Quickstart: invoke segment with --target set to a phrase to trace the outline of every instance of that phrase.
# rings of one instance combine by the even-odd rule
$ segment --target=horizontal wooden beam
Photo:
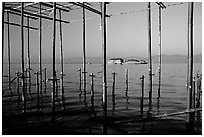
[[[4,12],[10,12],[8,13],[16,15],[21,16],[21,14],[13,11],[8,10],[4,10]],[[23,15],[26,17],[36,20],[39,18],[27,15]]]
[[[162,2],[156,2],[157,6],[158,5],[163,9],[167,8],[166,7]]]
[[[24,12],[24,16],[26,14],[31,16],[38,17],[39,19],[39,17],[49,20],[54,20],[52,19],[54,18],[43,15],[41,15],[29,12],[25,11]],[[9,7],[8,7],[5,9],[19,13],[21,13],[21,11],[16,9],[13,9]],[[61,21],[63,23],[67,23],[67,24],[71,22],[63,20],[61,20],[57,19],[55,20],[60,22]]]
[[[83,4],[79,2],[68,2],[74,5],[81,6],[79,7],[84,7],[84,8],[97,14],[101,15],[103,14],[99,11],[93,8]],[[109,17],[111,16],[106,14],[105,17]]]
[[[21,24],[14,23],[10,22],[4,22],[5,24],[9,24],[15,26],[17,26],[21,27]],[[24,26],[22,27],[33,29],[34,30],[38,30],[38,28],[32,27]]]
[[[69,12],[70,10],[66,8],[64,8],[61,6],[56,6],[56,9],[58,9],[65,12]],[[49,3],[41,2],[41,4],[48,7],[53,8],[53,4]]]

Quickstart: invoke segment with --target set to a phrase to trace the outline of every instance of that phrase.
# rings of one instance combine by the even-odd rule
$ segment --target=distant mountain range
[[[187,56],[183,55],[162,55],[162,63],[187,63]],[[78,64],[82,63],[83,59],[82,57],[71,57],[69,58],[65,58],[64,61],[65,64]],[[86,63],[101,64],[102,62],[102,57],[87,57],[86,61],[88,62]],[[197,54],[195,55],[194,56],[194,63],[202,63],[202,54]],[[130,58],[142,59],[147,61],[147,58],[141,57],[131,56],[129,57],[123,57],[124,60],[128,60]],[[154,55],[156,56],[152,56],[152,62],[154,63],[158,63],[159,61],[158,55]],[[52,58],[43,58],[42,61],[44,63],[52,63]],[[38,63],[38,59],[31,59],[31,62],[34,64]],[[13,59],[12,58],[12,63],[20,63],[20,60],[16,61]],[[58,57],[56,60],[56,63],[60,63],[60,59]],[[107,62],[108,60],[112,57],[107,57]],[[4,62],[8,62],[6,60],[6,58]]]

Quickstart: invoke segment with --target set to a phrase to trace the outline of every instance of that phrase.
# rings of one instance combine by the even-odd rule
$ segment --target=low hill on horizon
[[[187,56],[185,55],[162,55],[162,63],[187,63]],[[69,58],[65,58],[64,61],[65,64],[81,64],[83,60],[83,58],[81,57],[71,57]],[[86,63],[100,64],[103,62],[102,57],[87,57],[86,61],[88,62]],[[194,63],[202,63],[202,54],[197,54],[195,55],[194,56]],[[147,58],[141,57],[131,56],[129,57],[123,57],[124,60],[128,60],[130,58],[142,59],[147,61]],[[42,63],[48,64],[52,63],[52,58],[43,58],[42,61]],[[153,57],[152,55],[152,62],[154,63],[158,63],[159,61],[159,57],[158,55],[154,55]],[[20,59],[13,59],[12,58],[11,63],[21,63]],[[38,64],[38,59],[32,59],[31,57],[31,63],[34,64]],[[58,58],[56,58],[56,63],[58,64],[60,63],[60,59]],[[7,63],[7,61],[8,60],[4,59],[4,63]],[[107,62],[108,60],[112,57],[107,57]]]

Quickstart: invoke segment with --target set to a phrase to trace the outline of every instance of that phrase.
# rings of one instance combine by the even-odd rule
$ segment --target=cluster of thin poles
[[[63,75],[64,77],[63,58],[63,53],[62,30],[62,22],[66,23],[70,23],[70,22],[62,20],[61,11],[66,9],[58,8],[55,1],[51,6],[53,9],[53,18],[43,16],[41,10],[42,12],[42,6],[39,2],[39,14],[30,14],[31,16],[35,16],[39,17],[39,60],[40,89],[40,92],[42,92],[42,49],[42,17],[53,21],[53,34],[52,43],[53,41],[52,54],[52,76],[53,86],[53,105],[52,109],[53,119],[53,123],[55,120],[55,99],[56,89],[55,84],[57,80],[56,71],[55,53],[56,45],[56,23],[58,20],[60,27],[60,45],[61,61],[60,59],[61,65],[61,81],[62,95],[64,94]],[[84,91],[84,97],[86,101],[86,45],[85,41],[86,37],[86,27],[85,29],[86,23],[85,10],[89,10],[101,16],[102,47],[103,51],[103,84],[103,108],[104,122],[103,126],[104,130],[104,134],[107,134],[107,83],[106,60],[106,29],[106,18],[111,16],[106,14],[106,7],[108,3],[104,2],[101,3],[101,11],[98,11],[88,6],[84,3],[73,3],[72,4],[82,7],[83,23],[83,29],[82,33],[83,37],[82,49],[83,51],[83,71],[82,69],[84,83],[83,87]],[[188,70],[187,75],[188,73],[187,80],[187,109],[192,109],[192,98],[193,76],[193,8],[194,2],[190,2],[188,8]],[[28,46],[27,50],[28,52],[27,56],[28,60],[27,61],[28,77],[31,77],[30,70],[31,69],[30,64],[30,45],[29,30],[34,28],[30,27],[29,22],[30,17],[24,15],[30,15],[24,11],[24,4],[22,1],[21,6],[21,12],[19,13],[21,17],[21,25],[13,23],[13,25],[21,26],[21,69],[22,91],[24,98],[26,93],[25,84],[26,80],[24,61],[24,28],[27,28],[28,32]],[[147,5],[148,15],[147,13],[148,21],[148,54],[149,76],[149,103],[152,104],[152,68],[151,41],[151,5],[150,1]],[[161,73],[161,31],[162,33],[161,24],[161,9],[167,8],[160,2],[156,4],[160,5],[159,6],[159,81],[158,96],[160,97]],[[9,89],[11,89],[10,82],[11,82],[10,75],[10,33],[10,29],[9,25],[12,24],[9,20],[9,12],[7,12],[7,22],[4,22],[4,15],[3,13],[2,18],[2,22],[3,20],[2,27],[2,37],[3,37],[4,33],[4,23],[7,23],[8,25],[7,30],[8,28],[8,73]],[[192,116],[191,114],[187,114],[187,122],[191,122]],[[24,17],[27,17],[27,26],[24,26]],[[24,99],[24,114],[26,111],[26,99]],[[56,12],[57,8],[59,11],[59,19],[56,18]],[[4,14],[5,5],[4,1],[2,11]],[[4,49],[4,37],[2,40],[3,51]],[[17,11],[14,8],[13,11]],[[64,96],[62,96],[62,97],[64,101]],[[4,56],[2,53],[2,58]],[[142,76],[142,81],[144,78]],[[48,3],[47,6],[50,6]]]

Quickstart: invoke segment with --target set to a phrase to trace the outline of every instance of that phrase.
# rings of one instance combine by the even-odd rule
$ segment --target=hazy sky
[[[107,14],[111,14],[115,15],[107,19],[107,56],[112,57],[138,56],[147,57],[148,38],[147,27],[147,11],[140,11],[147,8],[147,3],[131,2],[112,2],[107,7]],[[188,9],[187,11],[188,3],[183,3],[185,4],[174,6],[170,6],[166,9],[162,10],[162,54],[180,54],[187,55],[187,17]],[[68,24],[63,24],[63,39],[64,57],[82,57],[82,20]],[[102,56],[102,43],[100,27],[100,16],[87,10],[86,13],[86,18],[97,17],[86,21],[86,46],[87,56]],[[196,2],[194,8],[194,53],[198,54],[202,53],[202,2]],[[151,3],[152,9],[152,54],[157,55],[159,51],[158,46],[159,39],[158,32],[158,7],[155,3]],[[10,26],[11,40],[11,47],[12,59],[20,58],[21,51],[20,32],[20,27]],[[52,58],[52,26],[43,29],[43,33],[42,48],[43,58]],[[39,53],[39,32],[31,30],[30,35],[31,39],[30,40],[31,58],[37,58]],[[63,13],[63,18],[70,21],[82,19],[82,9],[78,9],[67,13]],[[5,25],[5,46],[4,53],[6,59],[7,57],[7,25]],[[59,26],[57,26],[57,42],[56,40],[57,48],[56,53],[59,58],[59,46]],[[11,15],[10,18],[12,22],[20,23],[20,17],[18,16]],[[27,30],[25,30],[25,55],[26,57],[27,41]],[[31,25],[38,27],[39,21],[31,20]],[[130,14],[119,15],[116,13],[126,12],[130,12],[133,11],[139,11]],[[43,26],[52,24],[52,22],[50,21],[43,20]],[[172,5],[173,3],[164,2],[165,5]],[[100,9],[99,5],[97,5],[93,8]],[[5,21],[6,19],[6,13],[5,15]]]

